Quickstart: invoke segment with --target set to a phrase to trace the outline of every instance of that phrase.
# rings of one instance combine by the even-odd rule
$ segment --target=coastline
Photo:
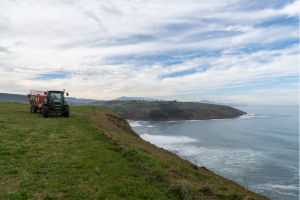
[[[141,134],[142,138],[148,141],[179,155],[193,163],[198,163],[198,166],[204,166],[216,173],[236,182],[241,185],[246,185],[242,177],[252,176],[251,181],[248,186],[251,191],[254,191],[266,196],[271,196],[275,199],[295,199],[299,198],[299,193],[297,189],[299,185],[299,179],[297,175],[299,171],[297,145],[297,133],[299,122],[299,106],[284,106],[280,107],[276,106],[250,106],[244,110],[247,114],[231,120],[221,119],[208,121],[194,120],[167,122],[143,121],[131,123],[132,127],[136,132]],[[283,138],[284,141],[278,140],[274,140],[274,138]],[[270,167],[275,170],[270,172]],[[262,141],[261,138],[269,138]],[[285,171],[283,175],[280,170]],[[198,141],[193,143],[193,139]]]
[[[164,118],[158,119],[126,119],[128,123],[139,121],[166,121],[164,122],[173,121],[181,121],[198,120],[208,120],[225,119],[235,119],[247,114],[248,113],[245,113],[243,114],[231,117],[220,117],[220,116],[209,118],[184,118],[186,119],[178,118],[174,118],[162,119]]]
[[[91,106],[72,106],[72,116],[67,120],[55,115],[50,116],[48,120],[44,120],[40,123],[40,117],[28,111],[28,105],[9,103],[0,103],[1,111],[0,116],[2,128],[2,143],[7,153],[1,155],[2,161],[9,163],[13,158],[13,175],[11,168],[3,168],[3,173],[0,182],[3,186],[0,190],[0,199],[8,197],[14,199],[24,194],[33,198],[42,198],[41,194],[49,196],[49,190],[54,198],[63,198],[61,190],[53,191],[54,187],[66,188],[68,197],[84,196],[88,199],[113,199],[117,198],[124,199],[132,198],[137,199],[193,199],[222,198],[231,199],[235,198],[244,199],[269,199],[259,194],[249,191],[237,183],[218,175],[204,167],[200,167],[162,148],[156,146],[144,140],[133,130],[125,119],[115,112],[107,109],[98,109]],[[32,183],[23,185],[21,191],[19,185],[11,185],[10,182],[28,182]],[[188,193],[181,197],[177,194],[183,189],[187,189]],[[23,119],[27,119],[36,124],[34,130],[31,123]],[[54,125],[61,129],[48,129]],[[31,159],[39,155],[42,159]],[[16,163],[27,163],[20,166]],[[39,166],[38,170],[32,167]],[[129,185],[133,190],[128,190]],[[24,177],[23,171],[27,171]],[[47,183],[43,182],[46,177]],[[96,186],[91,188],[90,184]],[[46,136],[51,134],[51,138]],[[99,191],[100,187],[104,189]]]

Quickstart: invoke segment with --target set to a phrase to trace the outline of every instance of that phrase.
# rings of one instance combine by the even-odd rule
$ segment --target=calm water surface
[[[172,152],[185,159],[199,166],[203,166],[220,175],[245,186],[245,179],[247,180],[249,189],[273,199],[299,199],[299,106],[245,106],[236,108],[249,113],[236,119],[175,121],[169,122],[134,122],[130,123],[132,127],[143,139]]]

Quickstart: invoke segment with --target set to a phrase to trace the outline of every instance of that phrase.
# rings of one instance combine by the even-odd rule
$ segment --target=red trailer
[[[30,90],[30,94],[28,94],[28,99],[31,105],[30,110],[30,111],[36,113],[38,109],[39,111],[40,115],[42,112],[42,107],[44,99],[46,99],[47,96],[46,96],[44,91],[42,91]]]

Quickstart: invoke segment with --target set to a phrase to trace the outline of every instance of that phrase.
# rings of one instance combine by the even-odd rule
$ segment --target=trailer
[[[52,113],[59,114],[63,115],[61,116],[69,117],[69,106],[65,100],[65,94],[65,90],[62,91],[58,90],[40,91],[34,90],[30,90],[30,94],[28,95],[28,99],[31,105],[30,110],[30,112],[35,113],[37,113],[38,110],[41,115],[42,113],[45,118],[48,118],[48,115]],[[66,93],[67,97],[69,93]]]
[[[42,114],[42,110],[43,102],[46,98],[47,96],[45,95],[45,91],[30,90],[30,94],[28,94],[28,99],[31,105],[30,110],[30,112],[37,113],[38,109],[39,111],[39,113]]]

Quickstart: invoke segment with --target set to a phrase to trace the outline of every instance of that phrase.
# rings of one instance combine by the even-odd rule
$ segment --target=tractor
[[[65,91],[54,90],[50,90],[46,92],[41,91],[31,90],[29,95],[28,96],[29,101],[32,106],[30,107],[30,111],[36,113],[38,109],[40,114],[43,114],[44,118],[48,118],[48,115],[53,113],[60,114],[65,117],[69,117],[69,106],[65,100],[65,96],[64,95],[68,96],[68,93],[65,93]]]

